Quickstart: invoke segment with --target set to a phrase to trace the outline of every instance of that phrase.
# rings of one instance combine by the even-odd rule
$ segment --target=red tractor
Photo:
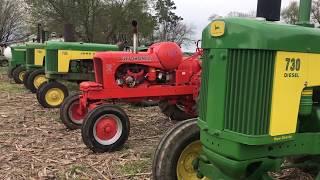
[[[61,121],[70,129],[74,129],[82,127],[82,137],[85,144],[91,149],[96,152],[102,152],[113,151],[121,147],[128,138],[130,127],[129,119],[124,110],[114,104],[119,101],[132,102],[139,102],[149,100],[160,101],[159,106],[163,113],[175,120],[182,120],[197,117],[196,104],[199,92],[201,72],[201,62],[199,59],[201,52],[200,48],[192,57],[183,57],[183,53],[177,44],[170,42],[162,42],[150,46],[147,52],[138,52],[135,50],[132,52],[102,52],[96,53],[94,58],[95,82],[84,82],[80,84],[81,93],[68,97],[62,105],[60,111]],[[135,42],[134,49],[137,47]]]

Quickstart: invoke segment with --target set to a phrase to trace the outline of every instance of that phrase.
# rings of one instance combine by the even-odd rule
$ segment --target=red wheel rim
[[[82,124],[84,118],[86,114],[85,113],[81,113],[79,109],[80,109],[79,103],[75,102],[77,103],[73,103],[69,109],[69,114],[71,121],[72,121],[77,124]]]
[[[109,114],[111,115],[105,115],[99,118],[95,123],[93,129],[93,134],[96,141],[103,145],[110,145],[116,142],[120,137],[122,133],[122,125],[121,121],[117,116],[113,115]]]
[[[96,126],[96,134],[99,139],[104,140],[109,140],[113,138],[116,135],[117,131],[117,124],[116,120],[111,117],[105,117],[100,119]]]

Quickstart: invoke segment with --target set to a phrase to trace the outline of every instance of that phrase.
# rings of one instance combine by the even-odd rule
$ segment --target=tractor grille
[[[59,71],[58,70],[58,50],[54,50],[48,49],[46,50],[46,54],[45,67],[46,71],[55,72]]]
[[[95,75],[95,79],[97,83],[103,84],[103,71],[102,60],[99,58],[95,58],[93,59],[94,67]]]
[[[34,64],[34,49],[27,49],[26,52],[27,59],[26,60],[27,64]]]
[[[226,100],[225,109],[225,117],[224,128],[231,131],[243,134],[252,135],[261,135],[268,134],[271,108],[272,85],[273,79],[275,51],[257,50],[230,50],[228,54],[227,72],[226,93],[225,102]]]

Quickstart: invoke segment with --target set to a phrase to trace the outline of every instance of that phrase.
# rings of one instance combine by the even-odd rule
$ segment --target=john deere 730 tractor
[[[316,155],[320,155],[320,118],[319,91],[317,90],[320,85],[320,30],[315,28],[309,23],[310,17],[311,0],[300,0],[300,21],[298,25],[290,25],[272,22],[279,19],[281,0],[260,0],[258,4],[258,16],[266,19],[227,18],[215,20],[204,29],[202,38],[202,47],[204,51],[200,99],[199,118],[185,121],[177,125],[166,134],[161,141],[156,151],[153,166],[153,176],[155,180],[169,180],[176,179],[180,180],[207,179],[250,179],[254,180],[263,179],[271,179],[268,172],[280,170],[281,165],[286,157],[290,157],[291,161],[290,166],[311,169],[319,179],[320,162]]]
[[[45,63],[45,76],[48,80],[40,86],[37,92],[37,98],[39,102],[43,107],[50,108],[55,108],[60,106],[64,100],[68,95],[68,90],[66,86],[58,81],[65,81],[78,82],[78,83],[83,81],[94,80],[93,64],[92,59],[95,52],[102,51],[110,51],[119,50],[119,47],[116,45],[98,44],[89,43],[67,42],[48,41],[45,48],[46,52]]]
[[[23,78],[25,74],[26,70],[25,64],[26,62],[26,46],[24,45],[13,45],[15,46],[11,46],[12,59],[10,59],[9,64],[8,71],[8,75],[10,79],[12,77],[16,83],[20,84],[23,82]]]
[[[41,43],[27,43],[26,46],[26,72],[23,79],[23,82],[26,88],[30,90],[31,92],[35,93],[39,87],[42,83],[46,82],[45,73],[44,74],[45,50],[45,44]]]

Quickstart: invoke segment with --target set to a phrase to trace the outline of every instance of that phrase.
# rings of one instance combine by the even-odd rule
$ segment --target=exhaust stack
[[[75,42],[74,32],[74,28],[73,24],[64,24],[64,41],[67,42]]]
[[[299,11],[299,22],[296,24],[299,25],[309,27],[314,27],[314,24],[310,23],[311,10],[312,4],[312,0],[300,0]]]
[[[37,24],[37,35],[36,42],[40,43],[42,39],[41,36],[42,36],[41,31],[42,33],[42,26],[39,22],[39,24]]]
[[[257,15],[255,16],[264,18],[268,21],[278,21],[280,20],[281,4],[281,0],[258,0],[257,11]]]
[[[138,52],[138,22],[135,20],[132,21],[133,31],[133,52],[136,53]]]

